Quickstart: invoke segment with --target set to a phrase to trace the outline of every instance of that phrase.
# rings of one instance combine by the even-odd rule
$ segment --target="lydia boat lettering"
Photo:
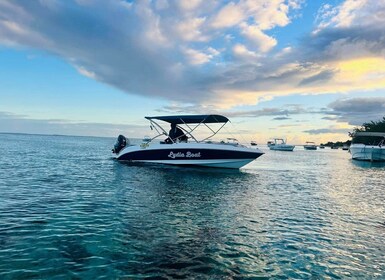
[[[174,153],[172,150],[168,156],[169,157],[173,159],[178,158],[185,158],[183,157],[190,158],[199,157],[199,158],[201,157],[201,153],[200,152],[196,153],[193,153],[189,151],[185,153],[187,154],[180,152]]]

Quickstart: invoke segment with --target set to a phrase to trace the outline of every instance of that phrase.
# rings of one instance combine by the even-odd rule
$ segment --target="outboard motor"
[[[127,144],[127,140],[126,140],[125,136],[121,135],[119,135],[113,149],[112,150],[113,153],[118,154],[126,145]]]

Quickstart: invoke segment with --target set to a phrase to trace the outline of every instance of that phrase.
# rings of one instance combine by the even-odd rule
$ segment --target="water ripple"
[[[267,153],[241,171],[229,171],[209,169],[130,165],[121,164],[111,159],[108,151],[114,139],[101,138],[0,134],[2,167],[0,173],[0,279],[31,279],[107,278],[120,279],[143,278],[169,279],[173,278],[224,279],[306,279],[385,278],[385,194],[383,190],[384,167],[358,165],[350,160],[348,154],[341,151],[325,150],[310,154],[305,151],[296,151],[292,153]]]

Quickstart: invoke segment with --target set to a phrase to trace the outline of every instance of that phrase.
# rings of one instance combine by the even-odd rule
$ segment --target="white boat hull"
[[[294,145],[284,145],[278,144],[276,145],[270,145],[269,148],[270,150],[283,151],[293,151],[295,147]]]
[[[360,144],[352,144],[350,147],[350,152],[352,156],[352,159],[358,160],[371,161],[385,161],[385,146],[375,146]]]
[[[317,147],[315,146],[304,146],[304,149],[307,150],[317,150]]]

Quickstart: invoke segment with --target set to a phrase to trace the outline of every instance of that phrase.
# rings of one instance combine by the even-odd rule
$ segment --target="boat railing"
[[[176,143],[181,142],[185,143],[187,142],[206,143],[210,143],[206,141],[208,140],[218,134],[218,133],[229,121],[228,119],[220,116],[213,115],[203,115],[204,119],[203,117],[199,122],[192,122],[188,117],[176,119],[176,123],[172,122],[173,118],[169,117],[146,117],[150,122],[150,126],[151,130],[156,130],[159,134],[150,139],[143,142],[150,143],[155,139],[162,136],[167,136],[169,140],[162,141],[161,143]],[[184,132],[184,135],[179,137],[175,139],[170,139],[169,135],[163,126],[155,120],[161,120],[173,124],[173,123]],[[197,128],[202,126],[206,127],[210,132],[208,136],[201,139],[196,138],[193,134],[197,129]],[[218,144],[223,144],[236,146],[240,145],[239,141],[234,138],[228,138],[227,140],[222,142],[218,142]],[[212,127],[206,124],[209,123],[215,123],[220,124],[219,127]]]

